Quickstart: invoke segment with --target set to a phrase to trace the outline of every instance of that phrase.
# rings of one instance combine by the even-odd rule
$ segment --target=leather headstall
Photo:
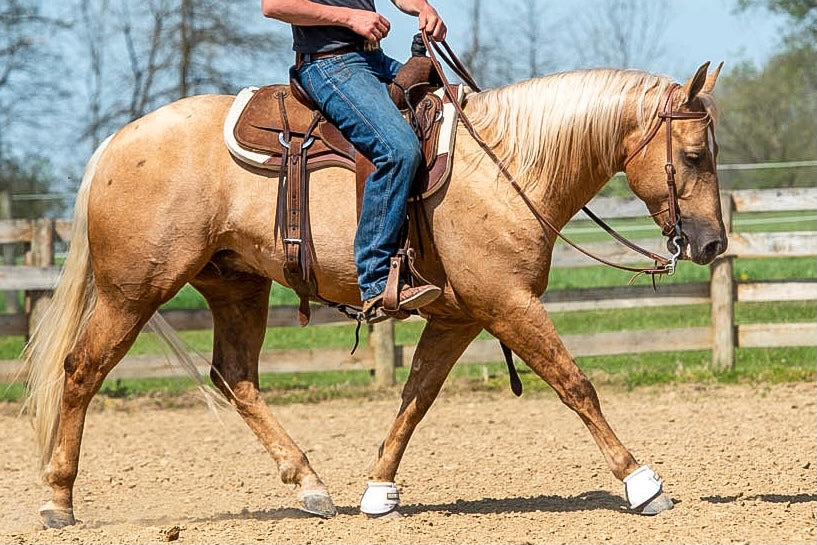
[[[637,145],[628,155],[624,161],[625,172],[628,164],[653,140],[663,123],[666,127],[666,157],[665,170],[667,179],[668,195],[668,205],[667,209],[669,217],[662,229],[663,236],[673,237],[673,243],[677,247],[680,243],[679,239],[682,231],[681,216],[675,179],[676,170],[673,163],[671,123],[672,120],[704,119],[709,115],[706,111],[698,112],[677,112],[673,110],[673,100],[675,92],[681,87],[679,83],[672,83],[665,90],[660,103],[661,107],[651,128]]]

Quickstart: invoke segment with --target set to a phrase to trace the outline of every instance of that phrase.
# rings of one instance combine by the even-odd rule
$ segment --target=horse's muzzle
[[[685,230],[681,237],[681,253],[680,258],[690,260],[695,263],[701,265],[705,265],[710,263],[719,255],[726,251],[728,240],[724,233],[716,234],[711,232],[701,234],[697,236],[689,236]],[[676,248],[673,240],[668,240],[667,245],[668,251],[675,252]]]

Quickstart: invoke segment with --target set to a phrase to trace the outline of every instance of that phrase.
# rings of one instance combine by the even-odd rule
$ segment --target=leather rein
[[[654,267],[638,268],[612,262],[590,252],[568,238],[546,217],[539,211],[507,168],[474,128],[456,97],[456,92],[446,77],[438,56],[442,58],[458,77],[476,91],[481,91],[473,78],[445,41],[438,42],[432,39],[423,30],[422,35],[427,51],[449,97],[457,110],[464,125],[471,136],[491,159],[539,222],[572,247],[583,254],[603,264],[619,269],[653,276],[674,274],[682,250],[681,217],[675,180],[676,171],[672,159],[671,120],[703,119],[710,114],[706,112],[675,112],[672,107],[674,94],[681,86],[677,83],[670,84],[664,92],[660,104],[660,110],[651,128],[624,161],[624,167],[651,142],[658,132],[662,124],[666,124],[666,159],[665,170],[667,177],[669,218],[662,229],[662,235],[669,237],[675,249],[670,257],[666,258],[643,248],[625,238],[597,216],[586,205],[582,209],[586,215],[620,243],[655,262]]]

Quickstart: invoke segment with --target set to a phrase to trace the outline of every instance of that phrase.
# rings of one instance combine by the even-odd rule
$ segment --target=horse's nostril
[[[707,263],[713,260],[721,251],[721,244],[719,240],[714,240],[704,245],[701,251],[701,260],[703,263]]]

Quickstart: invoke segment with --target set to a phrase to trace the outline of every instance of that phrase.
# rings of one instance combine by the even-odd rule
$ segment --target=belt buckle
[[[378,41],[368,41],[364,42],[363,49],[364,52],[370,52],[375,51],[380,49],[380,42]]]

